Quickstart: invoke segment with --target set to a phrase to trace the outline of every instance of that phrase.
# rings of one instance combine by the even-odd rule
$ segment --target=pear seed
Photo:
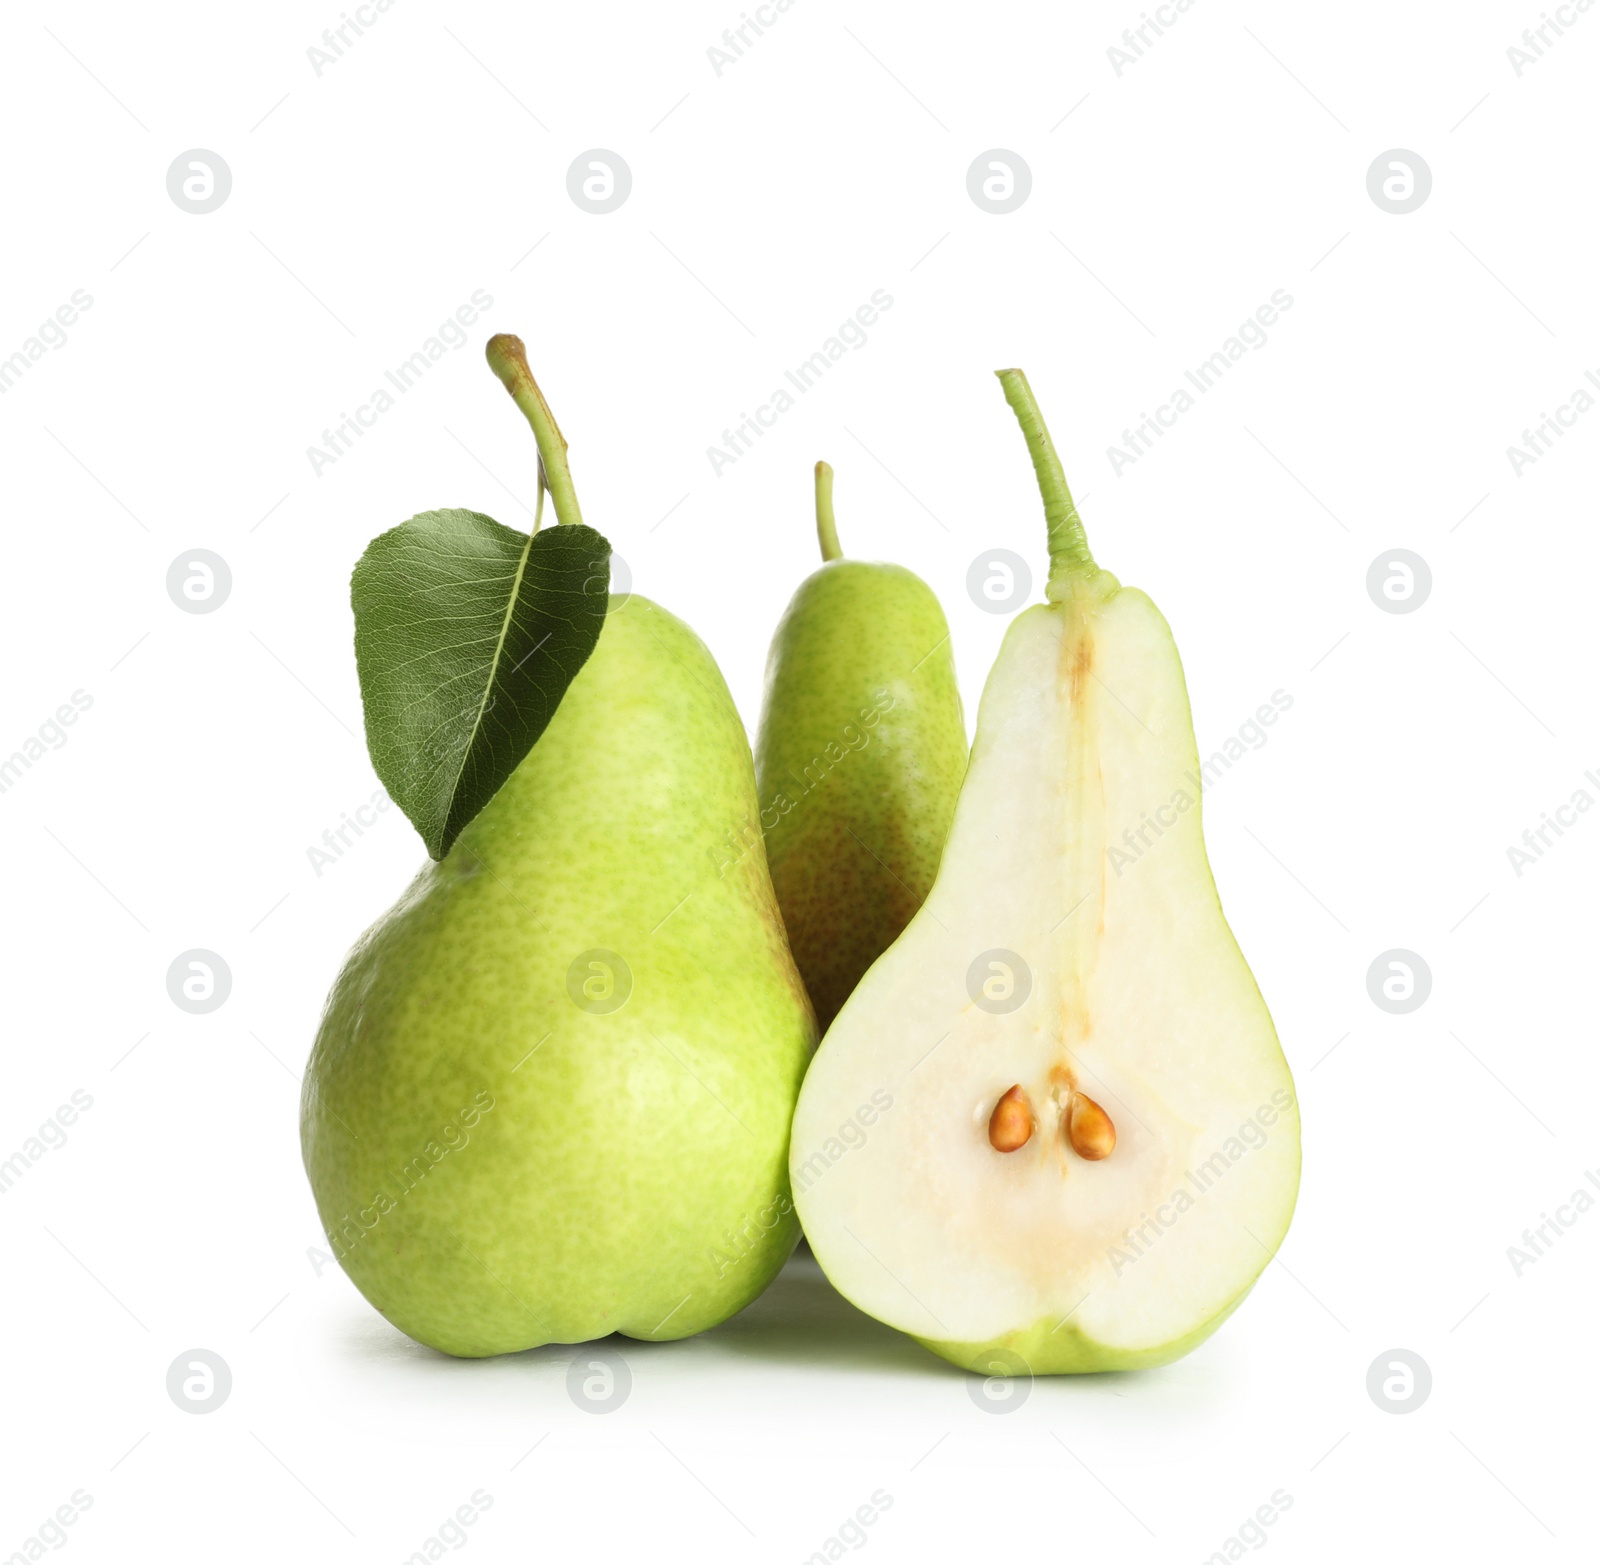
[[[1116,1133],[1110,1118],[1096,1102],[1080,1092],[1074,1092],[1070,1101],[1066,1126],[1069,1143],[1078,1156],[1088,1161],[1099,1161],[1110,1155],[1116,1143]]]
[[[988,1137],[992,1148],[1003,1153],[1014,1152],[1026,1144],[1031,1137],[1033,1128],[1031,1109],[1028,1098],[1018,1083],[1012,1086],[998,1101],[989,1120]]]

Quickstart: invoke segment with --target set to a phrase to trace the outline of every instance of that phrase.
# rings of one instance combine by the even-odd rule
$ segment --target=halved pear
[[[1021,371],[999,374],[1026,436],[1044,498],[1052,559],[1045,604],[1024,610],[1010,627],[983,694],[972,755],[937,878],[924,905],[843,1006],[806,1076],[792,1129],[791,1176],[803,1227],[827,1276],[851,1302],[959,1365],[989,1373],[1071,1373],[1161,1365],[1199,1345],[1243,1299],[1287,1232],[1300,1178],[1299,1121],[1292,1080],[1263,999],[1225,920],[1203,845],[1197,754],[1183,672],[1167,623],[1149,599],[1094,564],[1050,439]]]

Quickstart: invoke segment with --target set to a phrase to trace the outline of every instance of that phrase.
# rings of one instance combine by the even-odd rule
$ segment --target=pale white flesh
[[[1299,1180],[1299,1125],[1291,1079],[1265,1005],[1223,916],[1202,841],[1197,757],[1183,671],[1166,622],[1145,595],[1091,570],[1061,602],[1025,610],[1011,627],[983,694],[972,758],[934,888],[912,924],[868,972],[830,1029],[805,1079],[792,1131],[791,1172],[803,1228],[832,1283],[861,1309],[933,1344],[1023,1344],[1035,1372],[1153,1362],[1223,1316],[1260,1273],[1288,1227]],[[1022,957],[1032,988],[1018,1009],[994,1013],[974,1002],[969,974],[976,957],[997,950]],[[1088,1094],[1114,1121],[1117,1145],[1102,1162],[1074,1153],[1061,1123],[1072,1090]],[[986,1130],[997,1099],[1019,1083],[1033,1104],[1033,1136],[1019,1151],[994,1151]],[[987,969],[1003,996],[1004,972]]]

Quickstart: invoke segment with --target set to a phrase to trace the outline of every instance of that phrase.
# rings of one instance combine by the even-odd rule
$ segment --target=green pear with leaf
[[[410,1337],[454,1355],[481,1356],[620,1334],[653,1341],[686,1337],[727,1319],[766,1287],[799,1238],[785,1170],[790,1114],[817,1036],[813,1014],[791,956],[759,838],[735,858],[722,849],[758,811],[750,746],[715,661],[688,625],[641,596],[607,596],[609,544],[582,523],[562,438],[514,336],[493,338],[488,359],[533,427],[558,526],[524,535],[470,512],[430,512],[375,540],[355,572],[352,590],[369,739],[379,775],[422,832],[432,857],[395,905],[360,939],[331,991],[304,1082],[301,1143],[320,1218],[341,1265],[373,1305]]]
[[[1158,1366],[1194,1349],[1238,1307],[1286,1235],[1298,1190],[1301,1135],[1293,1084],[1263,998],[1224,917],[1201,835],[1200,776],[1184,674],[1169,627],[1150,599],[1095,564],[1052,443],[1023,373],[1010,369],[999,376],[1023,430],[1044,498],[1051,560],[1045,598],[1012,621],[983,693],[971,759],[933,889],[907,928],[866,974],[833,1023],[806,1078],[795,1118],[790,1166],[796,1200],[811,1248],[833,1284],[854,1304],[965,1368],[988,1375],[1088,1372]]]

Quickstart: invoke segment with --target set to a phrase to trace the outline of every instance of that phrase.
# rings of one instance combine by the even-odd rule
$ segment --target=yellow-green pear
[[[427,863],[397,904],[362,937],[332,989],[304,1083],[302,1145],[321,1220],[342,1266],[376,1308],[408,1335],[454,1355],[481,1356],[620,1333],[650,1340],[681,1338],[721,1322],[755,1297],[778,1271],[799,1237],[785,1173],[789,1119],[816,1036],[813,1014],[790,954],[760,841],[731,863],[720,851],[728,833],[757,810],[751,749],[718,667],[691,628],[638,595],[615,598],[598,642],[536,744],[440,861]],[[579,521],[562,443],[514,338],[493,338],[489,359],[533,424],[560,522]]]
[[[820,461],[815,470],[817,525],[824,564],[798,587],[779,624],[769,654],[756,764],[767,856],[794,955],[824,1031],[874,959],[899,935],[933,885],[967,760],[966,736],[948,626],[936,596],[919,577],[899,565],[841,558],[832,501],[832,468]]]

